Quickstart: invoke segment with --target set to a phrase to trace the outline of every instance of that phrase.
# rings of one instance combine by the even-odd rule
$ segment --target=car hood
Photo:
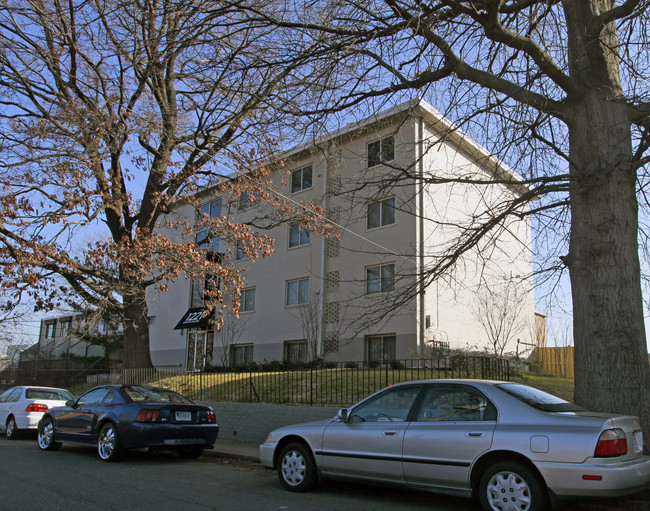
[[[273,430],[271,434],[281,434],[283,435],[289,432],[304,431],[318,429],[322,430],[336,418],[335,417],[322,420],[314,421],[286,426]]]

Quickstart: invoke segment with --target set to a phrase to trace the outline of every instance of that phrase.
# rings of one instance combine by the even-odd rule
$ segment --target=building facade
[[[97,368],[111,366],[113,362],[118,362],[121,355],[119,349],[112,350],[107,356],[105,346],[89,342],[83,338],[89,336],[96,338],[108,337],[119,333],[121,330],[100,319],[99,320],[82,313],[45,318],[41,320],[38,343],[23,351],[20,355],[19,366],[24,369],[36,369],[63,370],[85,368],[94,364]]]
[[[352,124],[309,145],[300,146],[282,156],[290,173],[274,177],[275,190],[294,201],[317,201],[335,225],[340,237],[325,238],[298,225],[280,225],[268,233],[275,239],[275,254],[260,260],[249,260],[235,247],[223,243],[214,249],[245,269],[246,285],[242,292],[240,318],[230,317],[219,331],[204,330],[201,318],[201,294],[190,279],[169,282],[167,293],[151,293],[149,302],[151,354],[155,366],[183,366],[192,371],[219,365],[236,365],[273,360],[304,361],[319,357],[336,361],[383,361],[423,356],[431,347],[489,349],[476,306],[477,290],[486,288],[495,293],[507,282],[516,281],[524,299],[517,303],[518,339],[534,340],[534,306],[531,279],[532,261],[530,224],[527,215],[506,215],[491,228],[488,236],[474,241],[473,234],[501,213],[501,208],[526,190],[511,170],[450,124],[425,101],[406,103],[364,121]],[[225,207],[225,197],[203,192],[200,210],[218,216]],[[252,218],[266,206],[242,197],[236,211],[240,222]],[[195,205],[179,206],[172,214],[193,223],[198,216]],[[496,178],[509,184],[493,184]]]

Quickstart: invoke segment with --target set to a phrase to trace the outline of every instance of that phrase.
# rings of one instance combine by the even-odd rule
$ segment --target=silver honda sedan
[[[643,455],[643,438],[638,417],[593,413],[545,392],[518,383],[469,380],[429,380],[392,385],[372,395],[329,420],[285,427],[272,431],[259,449],[261,465],[277,470],[282,486],[291,491],[306,491],[316,483],[319,475],[340,478],[352,478],[401,484],[439,492],[478,498],[486,511],[540,511],[558,500],[579,497],[611,497],[637,493],[650,485],[650,457]]]

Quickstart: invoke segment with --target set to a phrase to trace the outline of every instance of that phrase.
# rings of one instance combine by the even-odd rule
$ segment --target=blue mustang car
[[[166,389],[142,385],[105,385],[94,388],[82,395],[75,401],[68,401],[65,406],[50,409],[43,416],[38,425],[38,445],[43,450],[56,450],[64,443],[96,446],[99,459],[103,461],[118,461],[126,449],[146,447],[153,448],[175,449],[183,458],[197,458],[205,448],[212,448],[219,430],[212,407],[195,404],[184,396]]]

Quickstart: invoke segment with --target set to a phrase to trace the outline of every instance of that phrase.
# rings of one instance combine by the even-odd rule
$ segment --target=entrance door
[[[194,332],[189,332],[188,337],[187,362],[186,366],[188,371],[200,371],[212,363],[212,356],[214,337],[213,331],[196,331]]]

